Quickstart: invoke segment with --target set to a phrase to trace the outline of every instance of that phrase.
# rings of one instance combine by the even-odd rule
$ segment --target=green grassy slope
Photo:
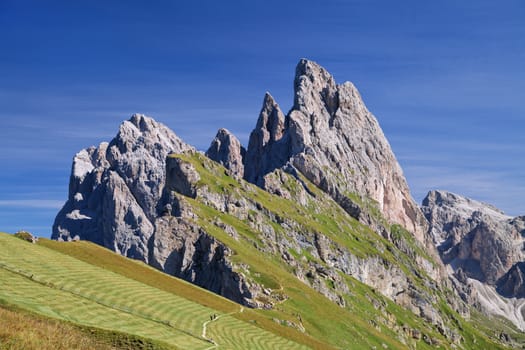
[[[288,338],[304,343],[313,348],[330,348],[330,342],[340,343],[343,348],[357,349],[375,346],[388,345],[390,349],[405,349],[404,345],[395,340],[396,332],[385,330],[379,331],[368,323],[368,318],[363,317],[363,312],[353,313],[339,307],[299,281],[287,271],[283,270],[276,261],[269,260],[256,250],[227,241],[233,248],[240,252],[240,257],[257,266],[258,270],[283,288],[290,298],[273,310],[254,310],[246,309],[241,313],[235,313],[227,318],[221,318],[221,321],[233,322],[229,317],[240,319]],[[68,243],[45,240],[41,240],[39,244],[71,255],[90,263],[124,275],[130,278],[172,293],[176,293],[196,302],[215,305],[214,307],[226,314],[239,309],[237,304],[191,285],[185,282],[163,274],[141,263],[120,256],[89,242],[72,242]],[[274,320],[298,322],[297,314],[300,316],[309,336],[299,332],[293,328],[280,325]],[[370,306],[369,315],[380,313],[371,307],[369,301],[365,297],[351,302]],[[219,334],[225,330],[216,328],[217,324],[213,322],[208,325],[209,334],[215,340],[214,334]],[[356,281],[363,289],[363,295],[373,291]],[[225,233],[213,232],[213,227],[209,227],[214,234],[221,235]],[[235,328],[230,324],[226,329],[230,331]],[[356,289],[360,295],[362,289]],[[223,240],[230,236],[224,235]],[[408,313],[406,318],[412,317]],[[325,341],[321,342],[314,338]]]
[[[245,321],[283,337],[288,338],[312,348],[328,348],[329,346],[292,328],[279,325],[274,321],[269,313],[261,310],[244,309],[243,313],[237,313],[239,305],[208,291],[197,287],[183,280],[172,277],[140,262],[123,257],[93,243],[85,241],[75,242],[59,242],[40,238],[38,244],[70,256],[74,257],[87,263],[116,273],[144,284],[166,292],[175,294],[189,300],[214,309],[223,314],[230,314],[234,317]]]
[[[190,206],[197,215],[196,223],[213,236],[233,250],[232,261],[243,267],[242,272],[257,282],[289,298],[270,311],[256,311],[283,322],[298,323],[298,319],[308,335],[339,348],[363,349],[378,348],[399,349],[450,349],[454,348],[473,349],[485,348],[496,349],[505,348],[491,333],[477,324],[473,326],[447,306],[447,293],[452,292],[437,288],[418,264],[416,257],[426,259],[431,264],[435,264],[411,234],[395,224],[390,229],[394,241],[389,241],[348,215],[329,197],[303,178],[302,180],[318,199],[305,205],[293,200],[273,195],[241,180],[230,177],[222,166],[197,153],[171,155],[192,164],[201,177],[196,186],[204,192],[214,193],[230,200],[249,200],[259,208],[258,219],[241,219],[232,214],[214,209],[205,199],[183,197],[184,205]],[[272,253],[260,231],[255,228],[262,222],[272,226],[278,241],[286,240],[286,230],[278,221],[297,231],[326,236],[333,242],[359,257],[379,257],[385,264],[395,265],[405,273],[415,286],[435,297],[434,306],[441,314],[447,327],[456,331],[460,339],[453,345],[438,327],[397,305],[371,288],[348,276],[341,274],[351,292],[343,296],[347,305],[343,308],[328,300],[296,278],[293,267],[286,263],[279,252]],[[326,262],[312,256],[308,250],[297,251],[290,248],[289,253],[296,257],[299,263],[314,263],[326,267]],[[241,239],[235,239],[227,234],[216,224],[217,220],[234,227]],[[292,195],[297,190],[298,182],[285,174],[290,179],[284,185]],[[359,198],[370,206],[375,204],[364,198]],[[327,287],[338,292],[326,279]],[[421,336],[411,336],[415,330]]]
[[[191,301],[178,295],[161,290],[108,270],[90,264],[39,245],[35,245],[6,234],[0,234],[0,300],[48,316],[84,325],[134,334],[182,349],[204,349],[215,348],[217,344],[226,349],[300,349],[302,346],[216,310]],[[218,314],[218,318],[212,322],[208,323],[212,314]],[[204,333],[203,329],[205,323],[208,327]],[[235,312],[242,312],[241,306]]]

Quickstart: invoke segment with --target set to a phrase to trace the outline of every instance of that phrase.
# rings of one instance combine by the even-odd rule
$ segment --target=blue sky
[[[81,149],[110,139],[116,134],[119,124],[135,112],[147,114],[166,124],[186,141],[205,150],[218,128],[227,127],[245,143],[256,121],[265,91],[270,91],[286,112],[292,105],[292,88],[295,65],[302,56],[314,60],[329,70],[339,83],[350,80],[358,87],[369,109],[376,115],[403,168],[415,199],[419,202],[430,189],[446,189],[494,204],[512,215],[525,215],[525,136],[525,4],[522,0],[482,1],[377,1],[371,0],[277,1],[52,1],[0,0],[0,135],[2,143],[0,182],[0,230],[10,232],[25,229],[49,237],[54,216],[66,198],[72,157]]]

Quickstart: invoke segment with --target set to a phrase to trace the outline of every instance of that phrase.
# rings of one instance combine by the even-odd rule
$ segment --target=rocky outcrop
[[[223,165],[227,169],[229,169],[234,176],[240,178],[244,177],[244,168],[243,159],[245,156],[246,150],[241,145],[238,139],[226,129],[221,128],[217,133],[206,153],[209,158]]]
[[[507,273],[498,280],[497,285],[497,290],[501,295],[506,297],[525,298],[525,261],[522,261],[515,264],[509,269]]]
[[[234,271],[231,263],[227,258],[233,253],[229,248],[208,234],[202,229],[184,217],[175,217],[167,215],[159,218],[155,221],[155,234],[150,243],[150,264],[155,267],[171,275],[179,277],[213,292],[245,305],[256,306],[252,301],[253,296],[244,279],[240,274]]]
[[[236,272],[228,258],[230,250],[191,221],[194,215],[191,210],[182,206],[177,196],[196,197],[199,174],[191,163],[171,155],[196,151],[186,144],[165,126],[144,115],[133,115],[129,121],[123,122],[116,137],[109,143],[102,143],[98,148],[92,147],[81,151],[74,157],[68,200],[55,219],[52,238],[60,240],[90,240],[129,257],[141,260],[168,273],[182,278],[245,305],[255,306],[252,292],[258,292],[256,284],[249,289],[243,277]],[[234,139],[226,135],[222,140],[229,139],[235,143]]]
[[[493,206],[445,191],[430,191],[423,201],[422,209],[430,224],[430,234],[433,238],[442,259],[448,268],[455,287],[462,299],[486,313],[498,315],[508,319],[521,329],[525,329],[525,317],[522,311],[525,297],[525,270],[524,266],[525,254],[525,217],[511,218]]]
[[[250,133],[249,143],[244,163],[245,165],[245,173],[244,178],[248,181],[264,188],[264,176],[274,170],[283,166],[289,159],[290,155],[288,137],[283,138],[285,135],[285,118],[280,108],[268,91],[265,95],[262,108],[259,115],[255,129]]]
[[[74,158],[70,180],[69,197],[62,210],[58,213],[53,226],[52,239],[69,240],[76,236],[82,239],[93,241],[127,256],[147,261],[148,252],[147,243],[154,231],[153,223],[158,213],[157,205],[162,195],[165,184],[165,158],[170,153],[193,149],[182,141],[167,127],[143,115],[135,114],[129,120],[122,123],[116,137],[109,143],[102,143],[98,146],[82,150]]]
[[[200,175],[192,164],[183,160],[183,159],[173,156],[168,156],[166,160],[166,181],[165,192],[170,193],[172,190],[185,196],[195,198],[197,189],[196,187],[197,183],[200,179]]]
[[[27,231],[19,231],[15,233],[14,236],[18,238],[28,242],[33,243],[33,244],[38,242],[38,237],[34,235]]]
[[[309,180],[329,194],[351,214],[369,225],[372,215],[354,199],[356,195],[374,201],[381,212],[390,222],[400,224],[415,234],[420,242],[429,243],[425,236],[427,229],[426,222],[420,210],[411,197],[407,184],[400,167],[376,119],[366,108],[356,88],[349,82],[339,85],[327,71],[316,63],[303,59],[298,63],[294,84],[294,106],[285,118],[278,105],[267,92],[257,124],[251,135],[245,159],[245,179],[264,188],[264,177],[275,169],[283,167],[287,164],[291,165]]]
[[[492,206],[445,191],[431,191],[424,200],[422,208],[430,224],[430,232],[444,262],[456,270],[461,269],[466,276],[493,285],[508,272],[511,267],[521,261],[525,260],[525,252],[523,248],[525,241],[525,221],[523,217],[511,218]]]

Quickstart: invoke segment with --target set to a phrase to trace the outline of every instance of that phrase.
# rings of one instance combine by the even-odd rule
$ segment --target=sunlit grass
[[[205,291],[197,292],[209,299],[216,299],[210,303],[223,304],[221,311],[192,301],[177,294],[175,285],[198,289],[184,282],[170,284],[165,281],[161,289],[155,287],[112,271],[110,267],[103,268],[55,251],[40,245],[28,243],[6,234],[0,234],[0,282],[0,300],[40,314],[44,316],[70,321],[76,324],[135,335],[181,349],[207,349],[214,345],[209,339],[203,337],[203,326],[212,314],[225,315],[225,311],[240,312],[240,306]],[[298,349],[303,348],[295,343],[235,318],[227,322],[227,318],[214,321],[214,342],[230,349],[244,349],[246,345],[253,349]],[[143,267],[144,275],[161,273],[131,260],[117,257],[116,260],[122,259],[120,268],[129,270],[128,274],[138,273]],[[117,255],[97,246],[92,252],[95,256],[108,254]],[[171,293],[163,289],[173,288]],[[80,243],[70,243],[69,247],[73,246]]]

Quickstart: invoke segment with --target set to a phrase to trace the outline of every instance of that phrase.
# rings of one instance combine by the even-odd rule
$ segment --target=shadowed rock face
[[[455,272],[460,269],[466,276],[491,285],[499,285],[503,294],[507,296],[517,296],[523,287],[521,261],[525,260],[525,254],[524,247],[525,221],[523,217],[511,218],[492,206],[451,193],[443,191],[431,191],[424,200],[422,208],[430,224],[430,233],[433,238],[444,263],[450,265]]]
[[[241,276],[234,272],[228,257],[232,254],[231,250],[184,217],[167,216],[159,217],[155,222],[155,234],[150,241],[150,265],[155,267],[171,275],[179,277],[227,298],[246,305],[250,305],[251,293]]]
[[[52,238],[67,240],[77,236],[82,239],[90,240],[127,256],[147,261],[147,242],[154,231],[153,223],[158,211],[157,204],[162,195],[165,184],[165,159],[168,154],[193,149],[177,137],[170,129],[148,117],[137,114],[121,124],[118,134],[110,143],[102,143],[97,147],[91,147],[81,151],[74,157],[70,181],[68,200],[55,219]]]
[[[449,273],[459,295],[470,305],[474,305],[483,312],[507,318],[521,330],[525,329],[525,315],[521,312],[524,301],[525,295],[525,245],[525,217],[511,218],[493,206],[445,191],[430,191],[423,202],[422,209],[430,225],[429,232],[435,243],[443,262],[447,265]]]
[[[497,291],[502,295],[509,298],[513,297],[518,298],[525,298],[525,261],[515,263],[507,273],[498,280],[497,287]]]
[[[288,161],[290,152],[289,147],[288,137],[283,138],[285,130],[285,118],[279,106],[270,94],[266,93],[264,99],[262,108],[257,123],[256,128],[251,132],[248,147],[244,161],[245,167],[245,171],[244,178],[248,181],[262,187],[264,184],[264,176],[276,169],[281,167]]]

